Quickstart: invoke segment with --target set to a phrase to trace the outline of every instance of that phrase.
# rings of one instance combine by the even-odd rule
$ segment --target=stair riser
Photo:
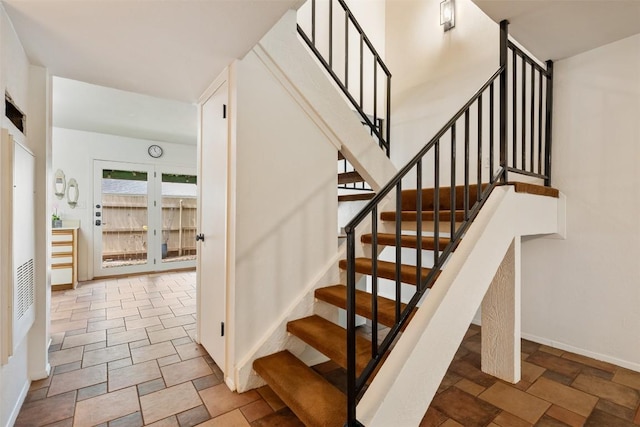
[[[402,210],[409,211],[415,211],[417,206],[416,202],[417,190],[404,190],[402,193]],[[422,210],[434,210],[435,193],[433,189],[422,189]],[[451,189],[448,187],[442,187],[439,192],[440,210],[448,210],[451,206]],[[455,205],[457,210],[464,209],[464,186],[457,186],[455,189]],[[468,198],[469,208],[473,205],[477,199],[477,185],[470,185]],[[483,184],[483,188],[486,188],[488,184]]]

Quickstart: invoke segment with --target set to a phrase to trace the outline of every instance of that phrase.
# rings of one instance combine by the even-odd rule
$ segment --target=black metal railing
[[[347,426],[357,426],[356,407],[371,376],[389,351],[427,290],[434,284],[440,271],[496,185],[507,183],[508,173],[516,173],[539,178],[550,186],[551,144],[552,63],[548,61],[546,70],[508,40],[508,21],[500,23],[500,67],[494,74],[449,121],[345,227],[347,243]],[[395,192],[395,279],[390,283],[395,293],[395,322],[382,342],[378,343],[378,316],[377,299],[382,278],[378,277],[379,247],[377,236],[379,205],[390,192]],[[372,340],[370,361],[361,372],[356,372],[356,229],[366,218],[371,218],[371,272]],[[416,243],[415,276],[416,289],[406,305],[401,303],[406,272],[402,272],[401,232],[403,212],[415,210]],[[508,55],[513,56],[512,64],[516,64],[519,58],[533,70],[528,77],[525,70],[518,77],[516,65],[511,71],[508,67]],[[417,189],[414,199],[403,200],[403,188]],[[423,237],[433,237],[432,249],[423,247]],[[429,221],[432,228],[427,230],[423,221]]]
[[[300,17],[297,31],[355,109],[387,155],[390,156],[390,110],[391,74],[380,56],[343,0],[334,0],[320,1],[312,0],[308,5],[310,9],[307,17]],[[322,21],[323,25],[318,25],[323,17]]]

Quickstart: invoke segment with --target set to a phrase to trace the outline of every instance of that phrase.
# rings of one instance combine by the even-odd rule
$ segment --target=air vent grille
[[[17,268],[17,283],[16,290],[17,294],[16,319],[22,318],[23,316],[34,303],[34,295],[35,291],[34,287],[35,283],[34,278],[34,267],[33,258]]]

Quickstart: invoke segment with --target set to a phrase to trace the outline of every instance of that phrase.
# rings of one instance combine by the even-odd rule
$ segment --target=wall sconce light
[[[444,32],[448,31],[455,26],[455,5],[454,0],[445,0],[440,3],[440,25],[444,25]]]

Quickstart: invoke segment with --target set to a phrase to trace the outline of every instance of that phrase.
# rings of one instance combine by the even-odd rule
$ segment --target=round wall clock
[[[161,146],[153,144],[155,145],[150,145],[148,148],[148,153],[151,157],[156,158],[160,158],[163,154],[163,150]]]

